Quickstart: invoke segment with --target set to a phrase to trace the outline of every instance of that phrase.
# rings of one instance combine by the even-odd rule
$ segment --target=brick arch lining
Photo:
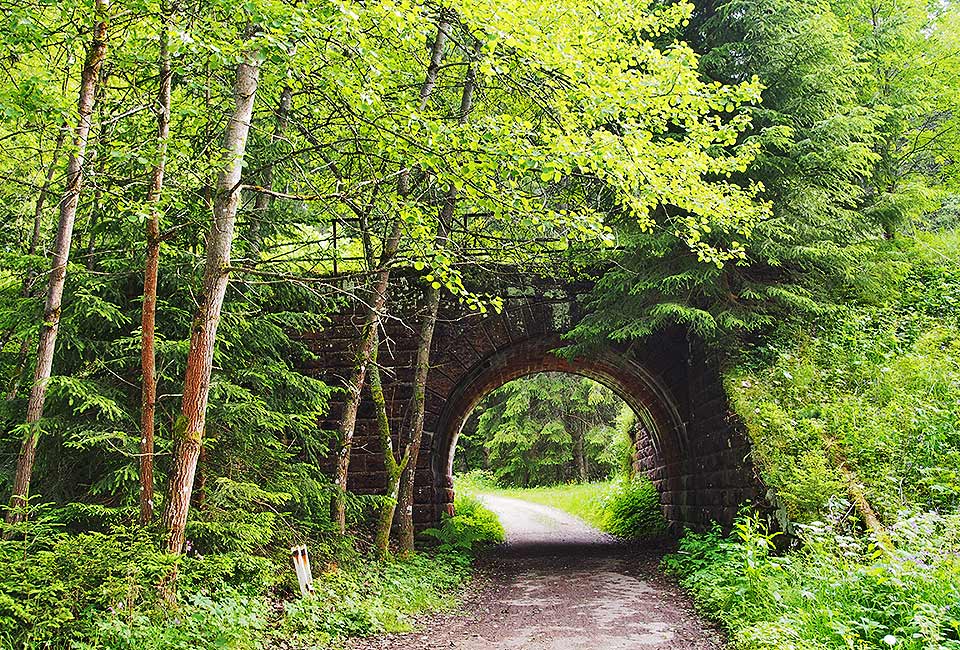
[[[648,450],[645,470],[653,477],[659,477],[657,483],[666,503],[672,502],[671,493],[683,489],[676,470],[681,467],[687,444],[686,428],[677,402],[664,382],[655,374],[627,354],[609,348],[570,360],[556,355],[552,351],[563,344],[557,336],[547,336],[517,341],[480,361],[463,376],[447,397],[433,427],[430,473],[435,482],[433,493],[437,497],[436,509],[451,513],[453,500],[452,466],[458,437],[469,414],[486,394],[512,380],[537,372],[563,372],[589,377],[610,388],[638,414],[646,414],[647,425],[641,433],[645,438],[637,446]]]

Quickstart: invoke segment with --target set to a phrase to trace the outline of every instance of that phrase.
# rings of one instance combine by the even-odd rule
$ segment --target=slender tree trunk
[[[157,381],[156,372],[155,325],[160,245],[160,200],[163,188],[171,117],[171,93],[172,75],[169,48],[169,36],[174,13],[168,8],[161,35],[159,60],[160,76],[157,117],[157,161],[151,172],[151,180],[146,200],[150,210],[146,225],[146,258],[144,270],[141,347],[142,384],[141,429],[139,474],[140,490],[139,498],[141,525],[148,525],[152,519],[154,511],[154,442]]]
[[[52,158],[35,204],[34,209],[32,233],[27,253],[31,256],[36,255],[40,242],[43,210],[50,187],[52,182],[67,133],[67,125],[64,123],[59,130]],[[28,360],[30,344],[30,336],[24,336],[21,340],[21,344],[11,384],[7,396],[8,401],[15,399],[19,391],[19,386]],[[25,276],[22,287],[21,294],[25,299],[33,295],[33,290],[36,280],[36,274],[31,269]],[[0,346],[0,350],[4,348],[5,343]]]
[[[379,440],[386,473],[386,489],[385,498],[379,510],[374,541],[374,547],[377,557],[384,559],[389,556],[390,535],[396,510],[401,476],[409,459],[409,446],[405,449],[399,461],[395,456],[380,371],[377,361],[379,341],[376,339],[370,367],[370,384],[371,394],[376,410]]]
[[[409,460],[401,478],[398,508],[400,515],[397,532],[401,549],[408,553],[414,550],[414,525],[413,521],[414,487],[419,451],[422,440],[427,379],[430,367],[430,355],[433,335],[438,315],[441,293],[441,287],[431,282],[426,289],[424,315],[421,324],[414,374],[413,394],[411,400],[409,423],[405,437],[409,451]],[[457,203],[457,191],[455,185],[450,184],[438,225],[438,249],[444,248]],[[472,109],[476,81],[475,68],[471,60],[464,82],[461,100],[459,123],[465,124]]]
[[[331,498],[331,517],[343,534],[346,529],[346,494],[353,437],[361,396],[362,388],[369,363],[374,353],[378,338],[377,331],[380,321],[380,315],[385,305],[390,276],[389,263],[398,250],[400,235],[400,222],[398,218],[393,224],[391,231],[381,256],[380,269],[376,277],[369,303],[366,311],[357,359],[347,385],[347,399],[338,429],[340,447],[337,455],[334,481],[336,490]]]
[[[365,320],[356,362],[347,384],[347,399],[338,429],[340,445],[336,460],[334,481],[336,490],[331,498],[331,517],[342,533],[346,530],[345,501],[352,443],[361,396],[361,392],[372,350],[380,312],[385,304],[386,292],[389,282],[389,272],[382,261],[382,268],[373,287],[372,296]],[[436,84],[450,30],[450,16],[446,10],[442,10],[438,22],[437,34],[431,49],[431,57],[420,92],[420,111],[424,110]],[[386,260],[394,255],[399,245],[400,221],[396,219],[384,250],[393,247]],[[402,196],[408,196],[410,189],[409,168],[401,171],[397,192]]]
[[[229,271],[238,205],[243,163],[260,73],[260,61],[249,53],[237,69],[235,87],[235,107],[226,127],[224,141],[228,160],[218,179],[213,209],[213,221],[206,237],[206,261],[202,290],[193,322],[184,383],[181,414],[176,424],[174,433],[177,445],[162,522],[167,532],[167,552],[178,554],[182,552],[185,539],[185,531],[198,459],[203,439],[217,329],[229,280]]]
[[[451,28],[451,14],[446,10],[442,8],[438,20],[438,27],[436,36],[431,48],[430,60],[420,92],[419,110],[423,112],[426,108],[436,84],[440,68],[443,60],[445,47],[448,41]],[[410,168],[405,168],[401,173],[399,181],[399,195],[408,196],[410,189]]]
[[[249,229],[249,237],[250,247],[249,256],[251,266],[255,266],[259,261],[262,239],[262,223],[268,216],[273,197],[268,192],[260,192],[256,197],[253,212],[254,216]],[[279,141],[286,127],[292,104],[293,93],[291,86],[283,86],[276,115],[276,122],[270,140],[272,144]],[[273,190],[274,165],[272,161],[265,165],[261,173],[261,182],[264,189]]]
[[[583,424],[575,421],[573,424],[575,438],[574,443],[575,460],[577,468],[579,481],[583,483],[587,482],[587,462],[585,451],[585,433]]]
[[[423,429],[426,382],[429,369],[429,362],[432,339],[440,304],[440,290],[429,285],[426,290],[426,303],[420,331],[414,374],[413,393],[411,400],[411,414],[405,437],[409,451],[409,458],[407,466],[401,477],[399,498],[397,507],[400,513],[397,528],[399,545],[403,552],[412,552],[414,548],[414,536],[413,511],[415,475]]]
[[[92,182],[94,189],[92,207],[87,225],[87,244],[81,252],[84,265],[88,271],[93,271],[96,266],[96,231],[101,215],[104,178],[107,157],[104,152],[107,145],[107,132],[106,127],[101,125],[94,149],[94,155],[97,161],[96,169],[93,175]],[[101,110],[99,122],[103,123],[103,114]],[[109,75],[105,75],[104,84],[108,79]],[[77,239],[82,240],[82,234]],[[82,241],[78,241],[78,244],[82,245]]]
[[[73,232],[82,184],[84,163],[100,69],[106,57],[108,20],[107,15],[108,5],[106,0],[96,0],[96,20],[82,73],[78,104],[78,121],[74,133],[74,147],[69,161],[65,191],[60,204],[60,216],[44,311],[44,319],[39,336],[35,376],[28,403],[26,417],[27,431],[17,460],[10,506],[7,515],[7,523],[17,523],[24,518],[29,495],[29,490],[39,431],[37,424],[43,414],[47,387],[51,374],[61,313],[61,305]]]

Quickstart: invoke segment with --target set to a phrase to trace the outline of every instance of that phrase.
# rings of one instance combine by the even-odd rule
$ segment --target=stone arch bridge
[[[659,490],[664,514],[674,532],[685,526],[701,528],[713,521],[730,524],[740,503],[758,496],[760,488],[750,461],[750,445],[737,418],[731,413],[718,373],[701,346],[679,327],[658,333],[640,345],[610,346],[568,361],[552,352],[563,344],[561,337],[582,317],[581,303],[590,283],[545,280],[506,273],[485,278],[481,291],[504,297],[502,312],[481,314],[471,311],[446,294],[435,332],[426,392],[424,436],[416,472],[414,519],[419,528],[437,524],[443,512],[451,512],[454,496],[451,472],[458,435],[470,411],[485,394],[509,381],[538,371],[564,371],[589,377],[611,388],[634,409],[640,422],[635,441],[634,467],[648,476]],[[409,403],[419,327],[417,301],[422,292],[402,276],[393,281],[389,301],[391,314],[383,326],[386,336],[379,353],[392,432],[399,431]],[[304,369],[335,385],[342,385],[353,364],[363,314],[346,311],[336,316],[324,330],[302,334],[316,358]],[[377,440],[374,408],[365,388],[354,439],[349,489],[359,494],[382,494],[386,480]],[[333,429],[340,409],[335,403],[323,427]]]

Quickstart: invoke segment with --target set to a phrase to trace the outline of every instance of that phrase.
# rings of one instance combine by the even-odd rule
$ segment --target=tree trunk
[[[451,17],[447,10],[442,8],[438,20],[437,34],[431,48],[431,55],[419,96],[419,111],[424,112],[437,81],[451,27]],[[399,195],[408,196],[410,189],[410,179],[409,168],[403,168],[399,180]]]
[[[167,552],[178,554],[182,552],[194,480],[204,432],[217,329],[229,280],[229,270],[239,198],[242,169],[260,71],[260,61],[248,53],[237,69],[235,87],[235,108],[225,130],[224,144],[227,154],[227,162],[218,179],[213,209],[213,221],[206,237],[206,261],[202,290],[194,318],[185,374],[181,413],[174,432],[177,447],[162,521],[167,532]]]
[[[406,469],[402,472],[398,505],[400,516],[397,533],[402,552],[412,552],[414,548],[414,534],[413,511],[415,478],[419,452],[423,433],[426,384],[429,368],[432,339],[438,315],[441,294],[439,284],[431,282],[426,288],[424,315],[421,325],[414,375],[414,381],[406,435],[409,457]],[[443,249],[456,208],[457,200],[456,186],[450,184],[438,225],[438,248]],[[474,66],[471,60],[465,77],[460,106],[459,124],[465,124],[472,109],[476,79]]]
[[[79,199],[81,193],[84,163],[100,69],[106,56],[108,20],[106,0],[96,0],[96,20],[82,73],[78,104],[78,121],[74,133],[74,147],[69,161],[65,191],[60,204],[60,216],[44,311],[44,319],[39,336],[35,376],[28,403],[26,418],[27,430],[16,464],[10,507],[7,514],[7,522],[11,524],[24,520],[39,431],[37,424],[43,414],[47,387],[51,374],[61,313],[61,306],[67,267]]]
[[[377,330],[380,322],[380,315],[385,305],[390,276],[389,263],[398,250],[401,224],[397,218],[391,226],[392,230],[386,242],[381,256],[380,269],[376,277],[369,303],[364,319],[363,328],[356,362],[347,384],[347,399],[338,429],[340,447],[336,460],[336,469],[334,479],[336,490],[331,498],[331,518],[336,523],[341,534],[346,531],[346,494],[353,437],[366,372],[378,340]]]
[[[376,556],[385,560],[389,555],[390,535],[396,510],[401,476],[409,459],[409,447],[407,447],[399,460],[395,457],[379,367],[377,363],[379,340],[376,336],[370,367],[370,383],[371,395],[376,409],[379,440],[386,473],[386,497],[379,509],[374,544]]]
[[[46,200],[67,133],[67,125],[63,124],[59,130],[52,158],[35,204],[32,233],[27,253],[31,256],[36,255],[40,242],[43,210]],[[30,337],[23,336],[11,384],[7,396],[8,401],[14,400],[19,392],[19,387],[28,359],[30,343]],[[30,269],[24,279],[21,294],[24,298],[28,298],[33,294],[33,290],[36,280],[36,274]],[[0,345],[1,351],[5,345]]]
[[[273,197],[268,192],[260,192],[256,197],[253,211],[254,215],[249,230],[249,238],[250,248],[249,253],[250,265],[255,266],[259,261],[262,238],[262,223],[268,216]],[[272,144],[279,141],[285,129],[292,104],[293,92],[291,86],[284,86],[281,95],[276,115],[276,122],[270,140]],[[264,167],[261,173],[261,184],[264,189],[269,190],[273,189],[274,162],[270,161]]]
[[[577,468],[579,481],[582,483],[586,483],[588,479],[587,474],[587,469],[585,449],[585,433],[583,424],[575,421],[573,425],[575,439],[574,440],[574,448],[575,460]]]
[[[101,125],[94,149],[93,154],[97,161],[96,169],[92,178],[94,192],[90,215],[87,225],[87,245],[82,247],[82,241],[78,241],[78,245],[85,249],[80,251],[85,266],[88,271],[94,271],[96,266],[95,262],[97,238],[96,231],[101,216],[104,179],[106,163],[105,151],[108,137],[107,129],[103,124],[103,113],[101,109],[98,121]],[[101,82],[101,88],[107,83],[109,74]],[[78,240],[82,240],[82,232],[78,236]]]
[[[340,448],[337,456],[334,480],[336,490],[331,498],[331,518],[338,526],[341,533],[346,532],[345,501],[352,443],[363,383],[373,347],[374,338],[379,321],[379,314],[385,303],[386,290],[389,283],[389,272],[382,261],[382,269],[374,286],[370,307],[367,311],[356,363],[347,384],[347,399],[338,429]],[[447,10],[441,10],[436,37],[432,46],[430,60],[420,92],[420,111],[424,110],[435,86],[450,30],[450,18]],[[392,227],[393,231],[384,248],[393,247],[387,259],[394,255],[399,245],[400,223],[397,219]],[[405,168],[401,172],[398,184],[398,193],[402,196],[407,196],[410,190],[409,169]]]
[[[141,347],[142,387],[141,430],[139,474],[140,490],[139,499],[141,525],[148,525],[152,519],[154,511],[154,439],[157,380],[156,373],[155,324],[160,242],[160,200],[163,188],[170,127],[172,74],[169,47],[169,37],[173,15],[173,11],[168,8],[161,36],[159,58],[160,80],[157,128],[158,159],[151,172],[151,180],[146,200],[151,209],[146,225],[146,258],[144,270]]]

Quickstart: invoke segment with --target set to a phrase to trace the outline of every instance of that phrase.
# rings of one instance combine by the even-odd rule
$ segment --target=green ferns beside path
[[[755,446],[755,459],[767,484],[773,488],[791,521],[819,519],[831,496],[846,492],[836,465],[842,460],[863,484],[867,498],[885,521],[894,521],[902,509],[935,508],[954,511],[960,503],[960,297],[960,236],[952,235],[926,236],[882,247],[872,256],[874,268],[867,268],[869,294],[864,292],[845,314],[799,334],[795,342],[765,344],[726,375],[726,384],[736,411],[744,419]]]

